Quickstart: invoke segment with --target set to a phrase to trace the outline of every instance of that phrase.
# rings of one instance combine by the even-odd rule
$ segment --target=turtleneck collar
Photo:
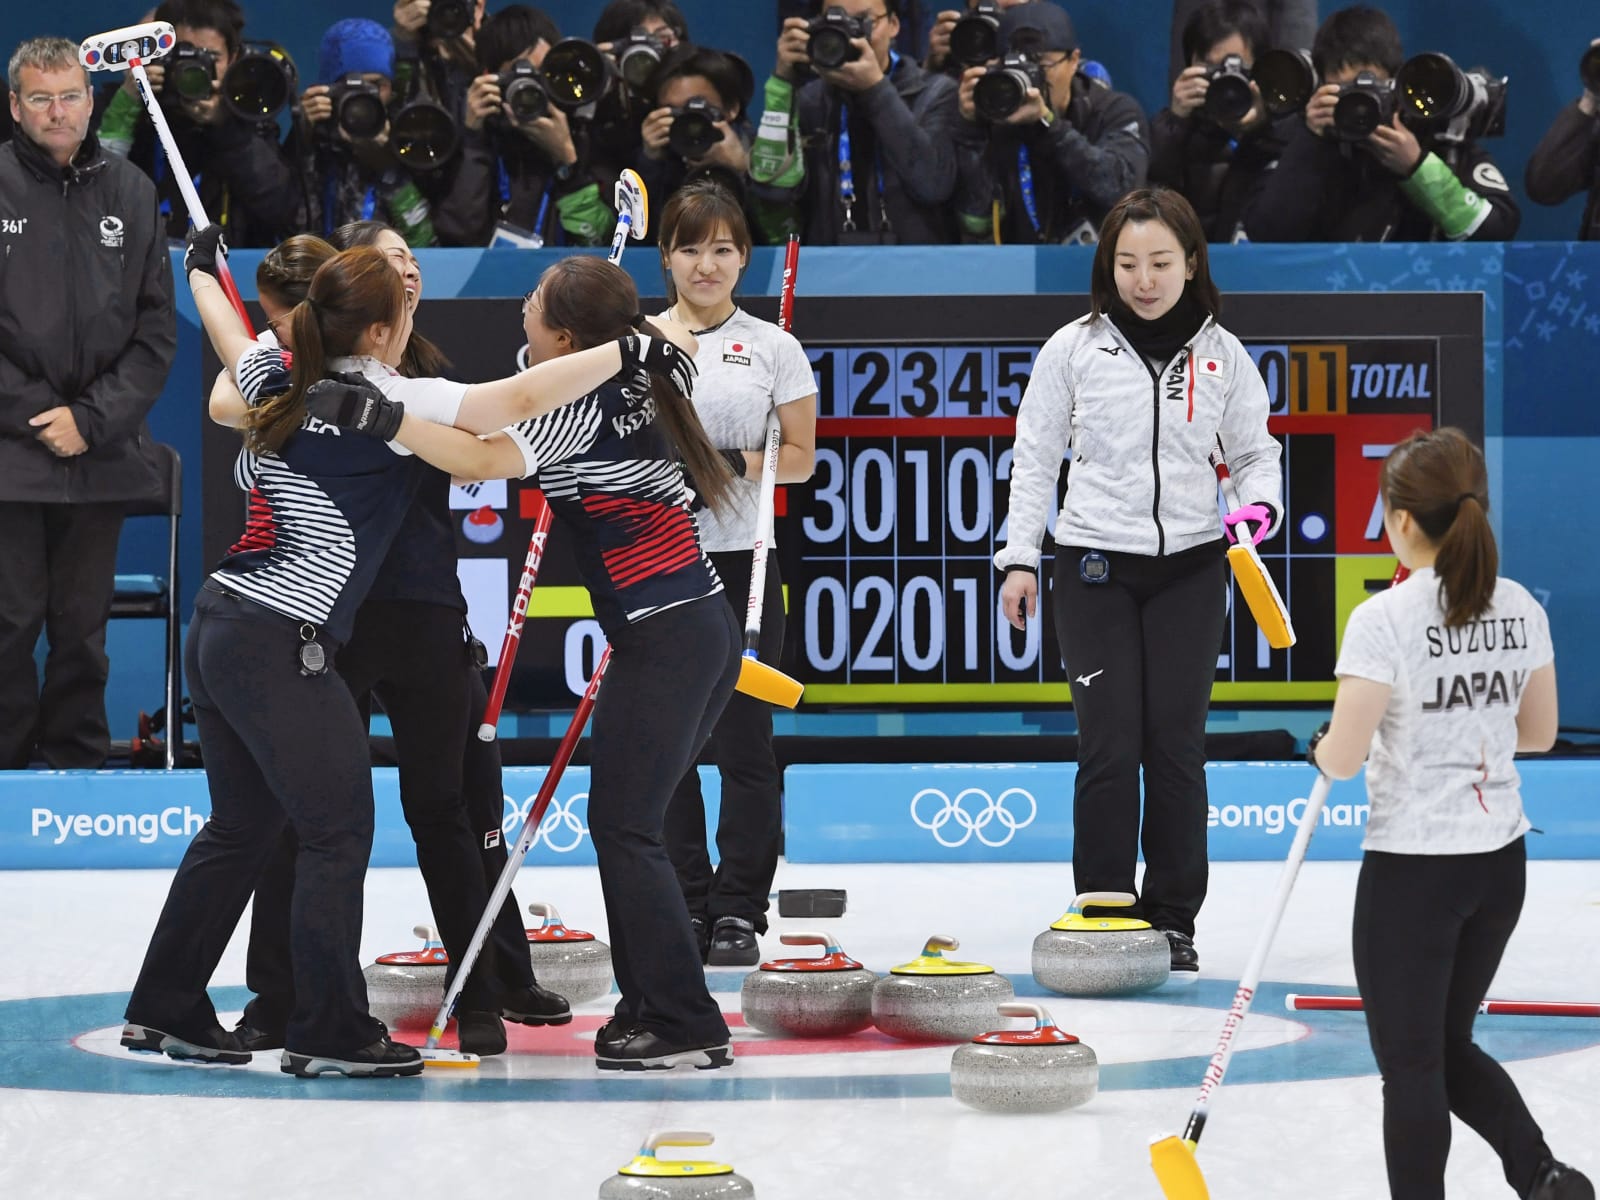
[[[1108,314],[1111,320],[1140,354],[1165,363],[1193,339],[1210,315],[1190,282],[1185,288],[1177,303],[1165,313],[1153,319],[1144,319],[1134,312],[1118,296],[1114,297]]]

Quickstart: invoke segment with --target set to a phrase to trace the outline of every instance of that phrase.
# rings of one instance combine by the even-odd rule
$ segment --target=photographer
[[[1525,170],[1525,186],[1530,199],[1541,205],[1558,205],[1587,188],[1588,196],[1578,236],[1580,240],[1600,240],[1600,39],[1595,39],[1582,60],[1583,96],[1560,112],[1532,153]]]
[[[954,9],[944,9],[936,13],[928,34],[927,50],[923,65],[926,71],[945,73],[959,79],[965,67],[951,52],[952,35],[958,23],[979,7],[980,0],[967,0],[966,11]],[[995,9],[1001,11],[1026,3],[1031,0],[991,0]]]
[[[1095,242],[1100,221],[1122,195],[1144,183],[1149,151],[1146,120],[1134,98],[1089,81],[1078,72],[1083,58],[1068,13],[1046,0],[1010,8],[1000,16],[1000,45],[1006,56],[999,66],[972,67],[963,72],[959,90],[961,190],[958,205],[963,235],[972,240],[1012,243]]]
[[[222,100],[220,83],[231,65],[241,56],[244,18],[233,0],[167,0],[154,11],[153,19],[174,25],[177,50],[146,67],[152,90],[162,103],[185,167],[194,174],[195,188],[207,213],[225,228],[230,247],[269,247],[296,228],[303,200],[291,162],[279,145],[275,121],[247,122]],[[167,238],[182,239],[190,218],[131,72],[103,113],[98,136],[106,152],[128,159],[156,181]]]
[[[1226,71],[1234,81],[1253,70],[1257,54],[1269,47],[1267,27],[1253,0],[1214,0],[1195,10],[1182,34],[1186,66],[1173,85],[1170,104],[1152,120],[1149,180],[1182,192],[1200,216],[1209,242],[1230,242],[1241,233],[1246,202],[1274,167],[1299,118],[1296,112],[1274,119],[1265,110],[1258,84],[1249,81],[1249,109],[1238,115],[1236,109],[1243,104],[1243,93],[1211,95],[1211,80]]]
[[[1278,165],[1247,206],[1245,225],[1248,239],[1261,242],[1478,240],[1495,241],[1513,237],[1520,217],[1500,170],[1471,137],[1447,137],[1437,122],[1404,124],[1394,101],[1393,81],[1404,61],[1399,34],[1389,16],[1377,9],[1355,5],[1332,14],[1319,29],[1312,48],[1313,63],[1321,83],[1306,106],[1304,127],[1293,132]],[[1360,93],[1381,119],[1371,134],[1357,140],[1341,130],[1334,114],[1352,92]]]
[[[436,244],[429,203],[410,174],[399,164],[389,146],[388,106],[393,93],[394,47],[388,31],[373,21],[355,18],[338,21],[325,32],[319,49],[319,74],[323,82],[308,89],[302,99],[303,112],[313,131],[304,155],[309,176],[309,229],[325,236],[346,223],[359,220],[379,220],[398,230],[412,248]]]
[[[459,127],[464,118],[468,90],[477,72],[476,36],[484,20],[486,0],[394,0],[391,33],[397,66],[392,77],[396,93],[407,100],[422,95],[438,104],[454,117]]]
[[[588,131],[552,102],[537,70],[550,46],[561,39],[554,22],[540,10],[519,4],[506,7],[486,20],[476,36],[481,70],[468,92],[462,147],[447,189],[436,207],[435,226],[444,245],[479,246],[501,243],[522,246],[604,244],[612,229],[615,215],[605,201],[599,177],[588,167]]]
[[[673,0],[610,0],[597,19],[592,35],[595,42],[603,48],[611,48],[636,31],[655,37],[664,52],[689,41],[688,25],[683,15]]]
[[[1266,39],[1258,45],[1258,50],[1269,48],[1309,49],[1317,28],[1317,5],[1315,0],[1245,0],[1259,17],[1267,30]],[[1187,67],[1193,65],[1193,57],[1184,38],[1184,33],[1195,13],[1212,0],[1174,0],[1172,7],[1169,77],[1175,79]]]
[[[811,22],[788,18],[780,31],[774,76],[766,83],[763,129],[786,136],[789,152],[751,162],[752,195],[765,204],[797,207],[809,244],[943,243],[954,239],[948,207],[958,177],[953,133],[958,120],[955,85],[948,78],[928,73],[890,48],[899,30],[900,0],[841,0]],[[794,92],[795,68],[808,64],[818,77]]]
[[[668,54],[651,79],[652,108],[641,125],[642,151],[636,167],[650,194],[661,205],[691,178],[711,176],[740,201],[752,230],[759,227],[755,207],[745,193],[750,160],[750,132],[746,115],[755,84],[749,66],[734,55],[703,47],[680,45]]]

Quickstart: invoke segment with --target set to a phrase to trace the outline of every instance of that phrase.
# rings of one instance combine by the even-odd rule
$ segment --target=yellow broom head
[[[1254,545],[1246,541],[1230,546],[1227,555],[1238,587],[1258,625],[1273,649],[1284,649],[1294,645],[1296,640],[1290,616],[1273,580],[1267,571]]]
[[[801,698],[804,686],[801,682],[754,658],[744,657],[741,661],[740,673],[736,686],[737,691],[764,701],[789,709],[795,708]]]
[[[1168,1136],[1152,1141],[1150,1148],[1151,1163],[1166,1200],[1209,1200],[1209,1191],[1197,1161],[1193,1144],[1177,1136]]]

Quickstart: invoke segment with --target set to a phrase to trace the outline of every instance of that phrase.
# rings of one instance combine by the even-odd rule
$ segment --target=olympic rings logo
[[[924,788],[912,798],[910,806],[911,817],[917,826],[929,830],[939,844],[947,848],[964,846],[974,835],[984,845],[995,849],[1008,844],[1019,830],[1031,824],[1037,816],[1038,805],[1031,793],[1020,787],[1008,787],[995,798],[981,788],[970,787],[962,790],[953,798],[938,788]],[[940,805],[927,816],[923,802],[930,798]],[[995,824],[1000,827],[993,835],[987,831]]]
[[[530,849],[542,840],[548,849],[557,853],[569,853],[577,849],[589,831],[585,821],[588,792],[578,792],[565,799],[553,797],[530,843]],[[502,829],[508,841],[516,837],[531,812],[537,796],[530,796],[520,805],[509,796],[503,794],[504,810]],[[584,810],[581,816],[577,809],[581,804]]]

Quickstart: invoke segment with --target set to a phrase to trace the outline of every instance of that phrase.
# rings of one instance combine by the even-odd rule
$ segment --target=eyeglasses
[[[535,289],[526,293],[522,300],[522,315],[526,317],[531,310],[538,311],[538,306],[536,302],[538,291]]]
[[[46,112],[58,101],[65,109],[75,109],[86,103],[89,97],[87,91],[77,90],[58,94],[42,93],[33,93],[21,98],[29,109],[36,112]]]

